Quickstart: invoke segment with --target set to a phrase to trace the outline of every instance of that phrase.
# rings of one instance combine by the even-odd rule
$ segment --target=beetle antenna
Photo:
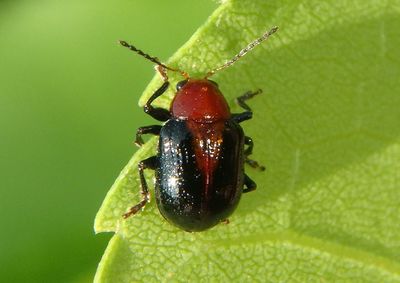
[[[187,79],[189,78],[189,75],[185,72],[179,69],[172,68],[160,62],[158,58],[157,57],[153,57],[145,53],[141,50],[130,44],[125,41],[119,40],[119,43],[123,46],[135,52],[141,56],[142,56],[148,60],[158,65],[156,69],[157,69],[165,81],[168,80],[167,74],[166,74],[165,70],[168,70],[180,73],[181,75]]]
[[[278,29],[277,25],[270,30],[266,32],[260,37],[255,40],[249,44],[244,48],[230,60],[228,61],[224,64],[210,71],[206,74],[205,78],[207,78],[213,75],[217,72],[230,66],[233,64],[255,47],[267,39],[278,30]]]

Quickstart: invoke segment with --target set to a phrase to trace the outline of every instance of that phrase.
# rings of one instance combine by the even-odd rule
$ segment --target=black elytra
[[[144,111],[156,120],[165,122],[164,126],[156,125],[141,127],[137,130],[135,143],[139,146],[143,145],[142,134],[159,135],[157,154],[139,162],[138,167],[141,185],[142,200],[123,215],[125,219],[143,208],[150,199],[150,195],[144,173],[145,168],[155,170],[155,197],[158,208],[163,217],[177,227],[190,232],[206,230],[227,219],[236,208],[243,193],[252,191],[256,189],[256,184],[244,173],[244,164],[247,163],[252,167],[264,170],[257,162],[249,158],[253,149],[253,140],[245,135],[240,123],[252,118],[252,110],[245,102],[262,91],[248,92],[238,98],[237,102],[245,111],[238,114],[232,114],[226,101],[217,84],[207,78],[216,72],[231,65],[255,46],[267,38],[278,29],[275,27],[250,44],[231,60],[219,67],[207,73],[206,77],[199,79],[190,78],[185,72],[171,68],[161,63],[154,57],[149,56],[133,46],[121,41],[122,45],[138,53],[158,65],[158,70],[164,79],[164,83],[150,98],[144,106]],[[177,91],[169,110],[152,106],[152,102],[165,92],[169,86],[166,70],[179,72],[186,78],[175,86]]]

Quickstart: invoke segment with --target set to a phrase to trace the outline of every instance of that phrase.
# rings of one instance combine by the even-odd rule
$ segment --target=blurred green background
[[[102,234],[95,236],[92,228],[95,214],[110,186],[136,149],[132,143],[136,127],[151,123],[137,105],[138,98],[154,73],[152,64],[119,46],[116,40],[121,39],[133,42],[142,49],[164,60],[174,53],[206,19],[217,6],[217,2],[202,0],[137,1],[84,1],[70,0],[0,1],[0,220],[2,232],[0,236],[0,282],[90,282],[103,252],[111,235]]]

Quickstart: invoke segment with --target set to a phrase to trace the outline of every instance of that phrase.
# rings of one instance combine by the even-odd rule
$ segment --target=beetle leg
[[[250,91],[247,92],[241,96],[237,98],[236,99],[236,103],[241,107],[246,110],[245,112],[237,114],[232,114],[232,119],[236,121],[238,123],[248,120],[252,118],[252,111],[250,107],[246,104],[246,100],[247,100],[262,92],[261,88],[260,90],[259,88],[258,90],[254,92]]]
[[[243,189],[243,193],[245,193],[250,192],[255,190],[257,186],[255,182],[252,180],[245,174],[244,175],[244,184],[246,187],[247,188]]]
[[[237,102],[239,106],[240,106],[247,111],[238,114],[234,114],[232,115],[232,119],[239,123],[252,118],[252,113],[253,115],[251,108],[246,104],[246,100],[247,100],[253,97],[258,94],[262,93],[262,89],[258,89],[258,90],[254,92],[250,91],[247,92],[243,95],[237,98],[236,101]],[[245,162],[249,165],[254,168],[257,168],[264,172],[265,168],[265,167],[261,165],[256,161],[249,158],[247,157],[252,154],[253,149],[254,145],[253,141],[250,137],[246,136],[245,137],[245,144],[249,146],[248,147],[244,152],[245,156]]]
[[[248,111],[246,111],[242,113],[233,113],[231,116],[231,117],[235,122],[240,123],[244,121],[248,120],[252,118],[253,113]]]
[[[144,112],[148,114],[155,119],[159,121],[167,121],[171,116],[170,112],[167,110],[162,108],[154,107],[151,104],[154,100],[163,94],[167,89],[169,85],[169,81],[165,81],[161,87],[154,92],[154,93],[149,99],[144,106]]]
[[[143,143],[142,135],[147,134],[159,135],[162,126],[158,125],[152,125],[150,126],[140,127],[137,129],[135,143],[139,147],[143,145],[144,141]]]
[[[125,219],[137,213],[137,212],[143,208],[150,199],[150,195],[148,189],[148,188],[144,174],[144,169],[150,169],[154,170],[157,166],[157,159],[156,155],[146,159],[139,162],[138,167],[141,185],[141,191],[142,199],[139,203],[132,207],[131,207],[129,211],[123,215],[124,220]]]
[[[252,154],[253,149],[254,145],[253,141],[251,137],[245,136],[245,145],[248,145],[244,152],[245,158],[245,162],[252,167],[260,170],[263,171],[265,170],[265,167],[261,165],[256,161],[249,158],[247,157]]]

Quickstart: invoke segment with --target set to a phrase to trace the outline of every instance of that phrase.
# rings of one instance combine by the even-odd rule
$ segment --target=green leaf
[[[244,282],[400,282],[400,84],[400,1],[364,0],[347,1],[341,0],[292,0],[288,1],[232,0],[223,2],[207,21],[168,62],[197,76],[221,64],[266,30],[276,25],[280,27],[279,32],[231,67],[214,76],[235,112],[241,111],[234,103],[234,98],[248,90],[262,88],[265,92],[248,103],[254,108],[254,120],[242,124],[245,130],[255,141],[254,158],[268,167],[264,173],[246,167],[247,172],[259,185],[255,192],[243,195],[240,205],[230,219],[230,225],[221,224],[206,232],[196,233],[183,232],[166,222],[159,213],[153,200],[144,211],[125,221],[120,216],[139,200],[139,185],[136,163],[154,153],[156,139],[152,140],[137,152],[123,171],[108,194],[96,218],[95,228],[97,232],[114,231],[114,235],[100,263],[96,277],[97,282],[227,282],[231,281]],[[157,75],[146,90],[140,101],[141,105],[162,82]],[[173,96],[172,87],[159,104],[167,108]],[[171,74],[173,84],[181,78]]]

